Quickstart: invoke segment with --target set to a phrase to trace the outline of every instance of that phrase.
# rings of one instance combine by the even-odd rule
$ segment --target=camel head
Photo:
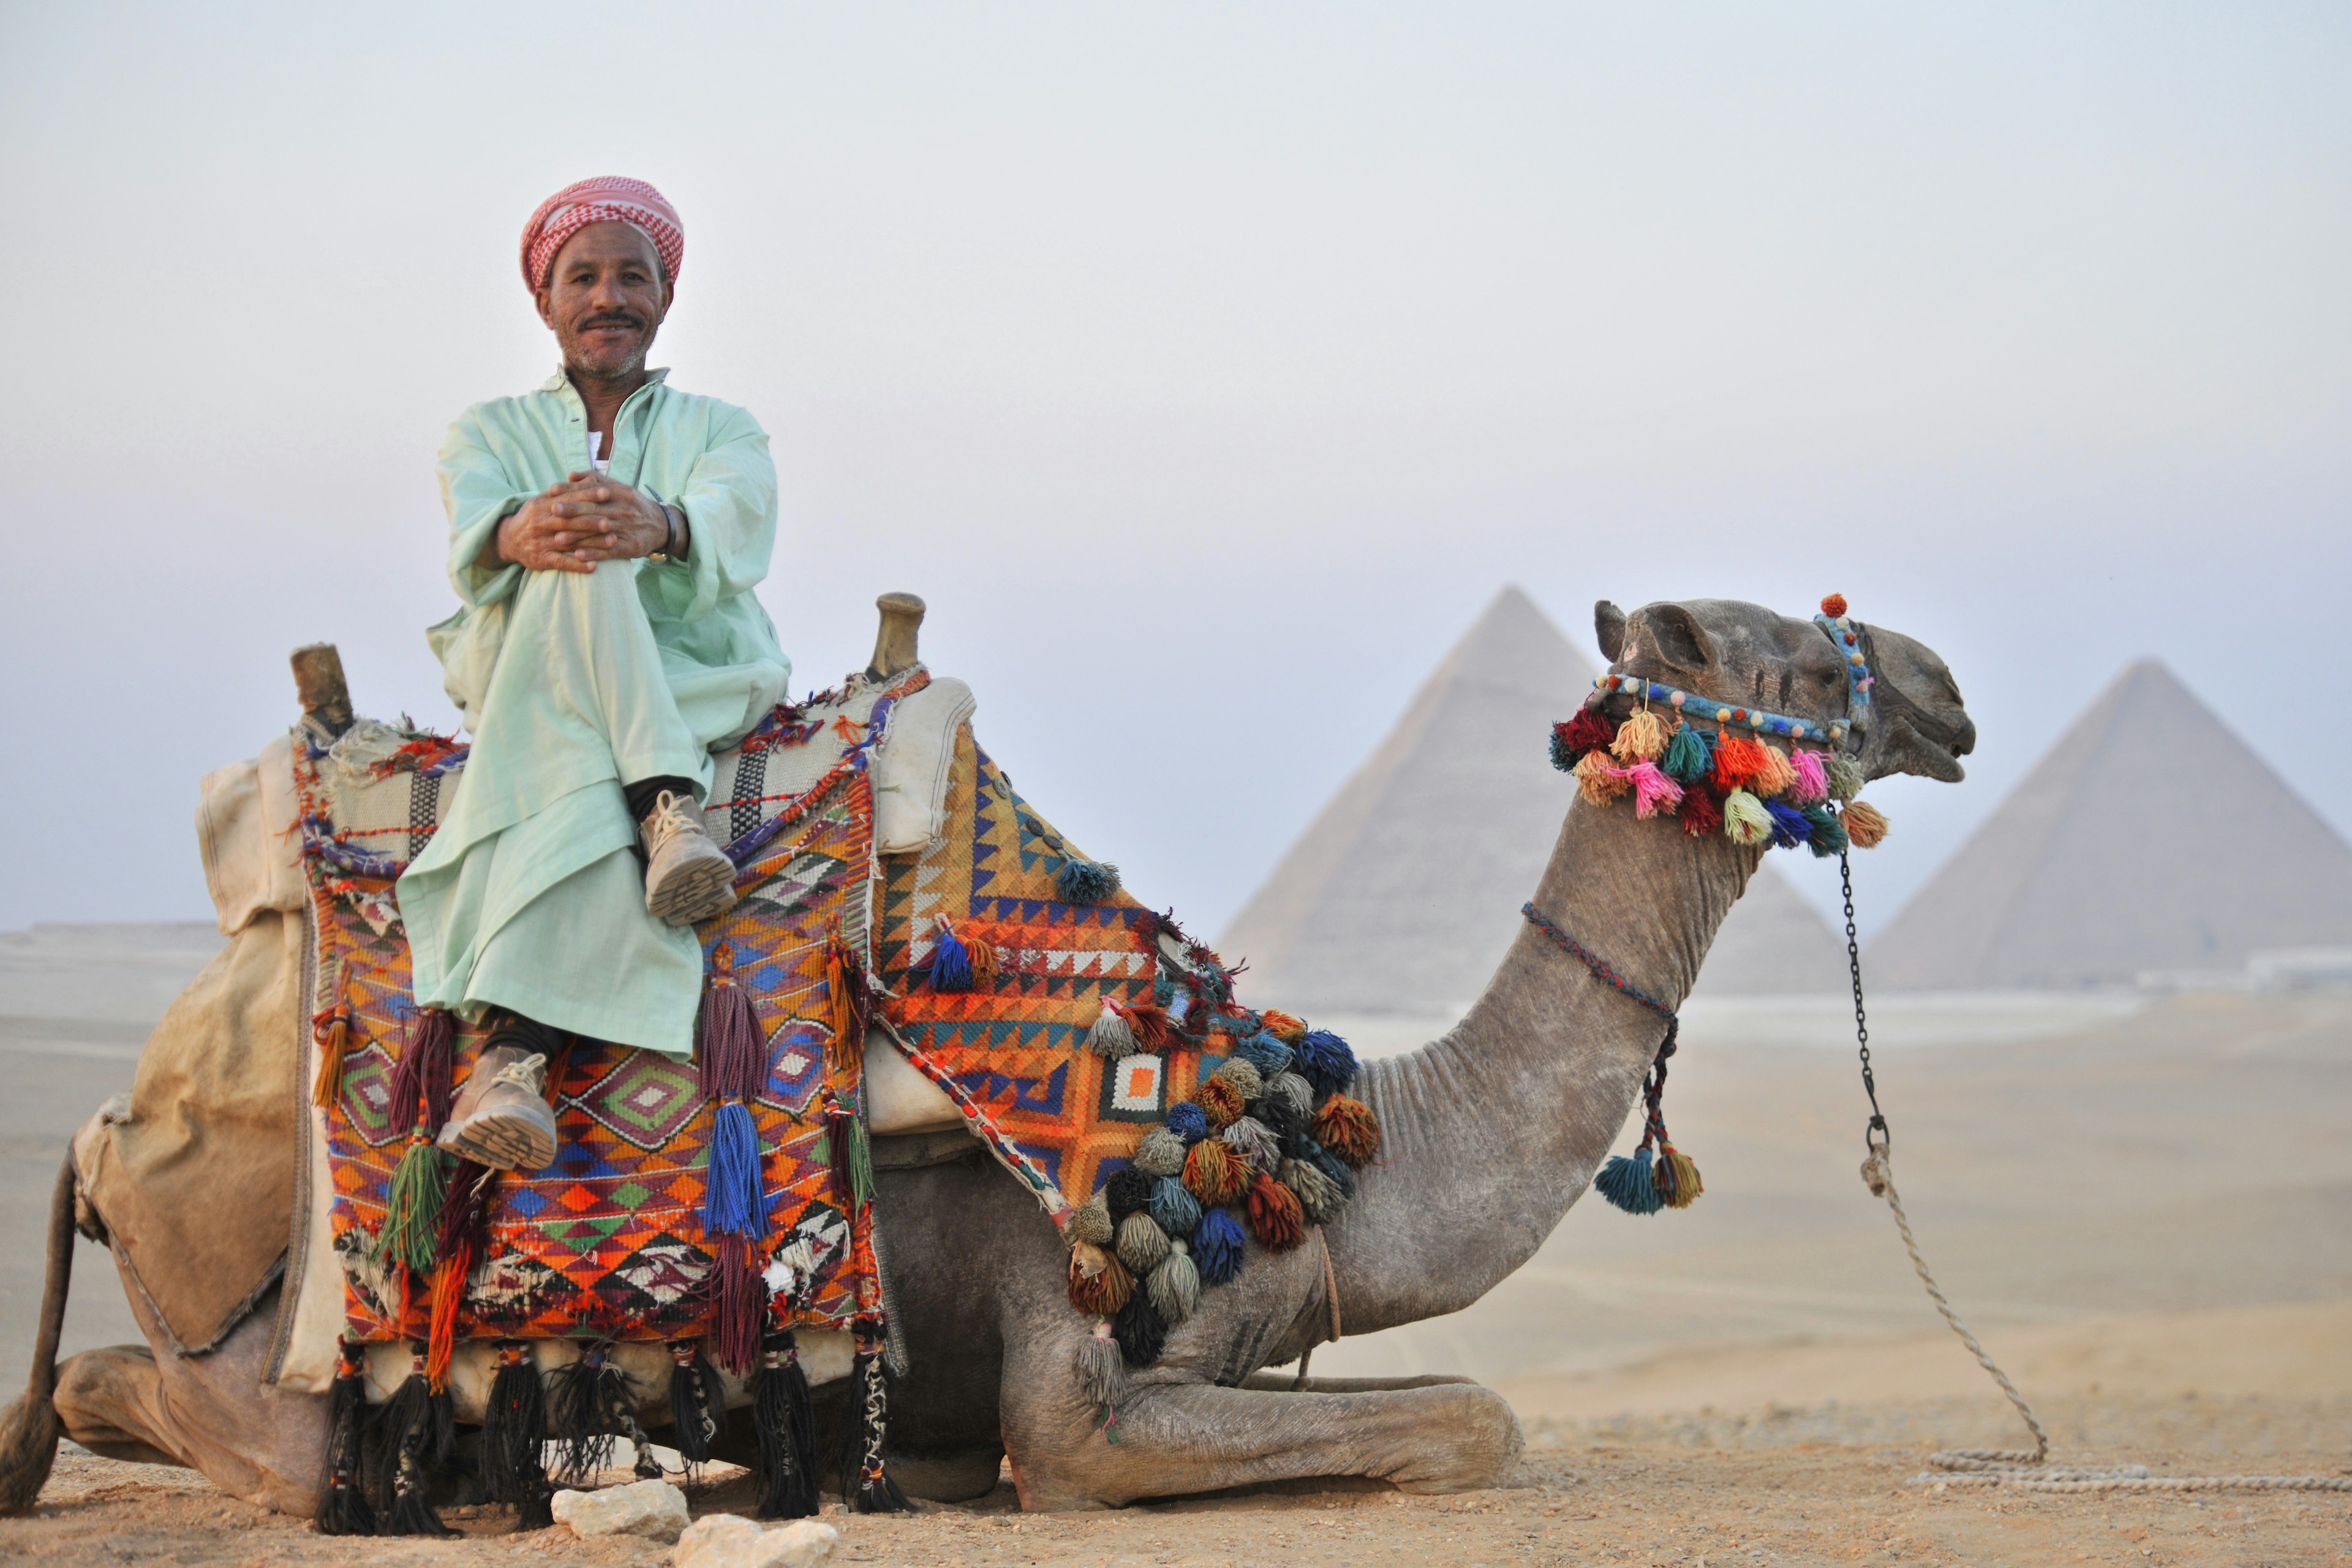
[[[1822,722],[1846,716],[1848,682],[1845,654],[1816,623],[1740,600],[1699,599],[1653,603],[1627,614],[1605,599],[1595,605],[1595,633],[1612,673],[1636,676],[1721,701]],[[1976,731],[1943,658],[1924,644],[1896,632],[1855,622],[1860,648],[1874,680],[1865,719],[1857,712],[1853,758],[1867,779],[1905,773],[1956,783],[1965,776],[1959,758],[1972,752]]]

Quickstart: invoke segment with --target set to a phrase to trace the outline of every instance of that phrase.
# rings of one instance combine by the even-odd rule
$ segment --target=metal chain
[[[2033,1450],[1955,1448],[1931,1454],[1928,1472],[1915,1479],[1915,1483],[1969,1484],[2051,1492],[2234,1489],[2352,1492],[2352,1477],[2155,1477],[2143,1466],[2104,1468],[2049,1466],[2047,1433],[2025,1397],[1951,1308],[1919,1250],[1892,1177],[1891,1136],[1876,1097],[1864,1005],[1849,858],[1840,854],[1843,905],[1862,1080],[1873,1111],[1865,1133],[1867,1154],[1861,1175],[1873,1194],[1886,1200],[1910,1258],[1935,1308],[2019,1413],[2035,1439]]]

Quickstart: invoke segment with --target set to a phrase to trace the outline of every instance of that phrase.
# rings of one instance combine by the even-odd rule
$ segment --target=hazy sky
[[[769,605],[806,690],[865,662],[879,590],[929,598],[928,658],[979,691],[982,738],[1049,817],[1202,932],[1216,931],[1500,584],[1520,582],[1588,648],[1591,602],[1728,595],[1803,614],[1827,590],[1948,657],[1983,735],[1968,784],[1882,786],[1897,837],[1861,867],[1866,922],[1883,922],[2128,658],[2160,655],[2339,828],[2352,827],[2345,613],[2352,557],[2352,9],[2114,5],[448,6],[0,5],[0,285],[20,348],[0,396],[6,571],[0,574],[0,922],[207,914],[189,818],[200,773],[255,750],[294,715],[287,649],[337,640],[362,711],[452,722],[421,628],[449,610],[432,455],[462,405],[536,384],[554,361],[516,272],[519,226],[544,195],[589,173],[637,174],[672,196],[688,232],[678,303],[656,353],[682,386],[746,404],[772,432],[785,499]],[[2221,801],[2185,832],[2258,833]]]

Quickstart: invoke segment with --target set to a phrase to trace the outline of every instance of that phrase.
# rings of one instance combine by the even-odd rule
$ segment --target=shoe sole
[[[668,872],[658,886],[648,888],[646,900],[648,913],[672,926],[689,925],[723,911],[736,902],[731,885],[737,870],[732,861],[722,854],[716,857],[699,857]]]
[[[491,1112],[478,1114],[449,1137],[445,1146],[462,1157],[489,1167],[505,1170],[536,1171],[551,1163],[555,1152],[554,1143],[543,1126],[526,1117],[506,1116]]]

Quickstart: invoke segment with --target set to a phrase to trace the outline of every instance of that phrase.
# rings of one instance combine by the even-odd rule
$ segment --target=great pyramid
[[[1533,893],[1572,795],[1572,784],[1549,765],[1548,730],[1588,693],[1595,672],[1553,623],[1517,587],[1505,587],[1423,684],[1391,732],[1319,813],[1216,942],[1224,958],[1249,962],[1244,994],[1308,1013],[1444,1015],[1463,1009],[1480,993],[1521,923],[1520,906]],[[1735,910],[1704,970],[1702,989],[1713,993],[1837,990],[1843,983],[1844,954],[1813,909],[1768,863]]]
[[[2254,950],[2352,943],[2352,849],[2159,663],[2147,658],[2126,667],[1949,861],[1868,946],[1864,973],[1877,985],[1915,989],[2068,988],[2131,983],[2145,972],[2238,970]]]

